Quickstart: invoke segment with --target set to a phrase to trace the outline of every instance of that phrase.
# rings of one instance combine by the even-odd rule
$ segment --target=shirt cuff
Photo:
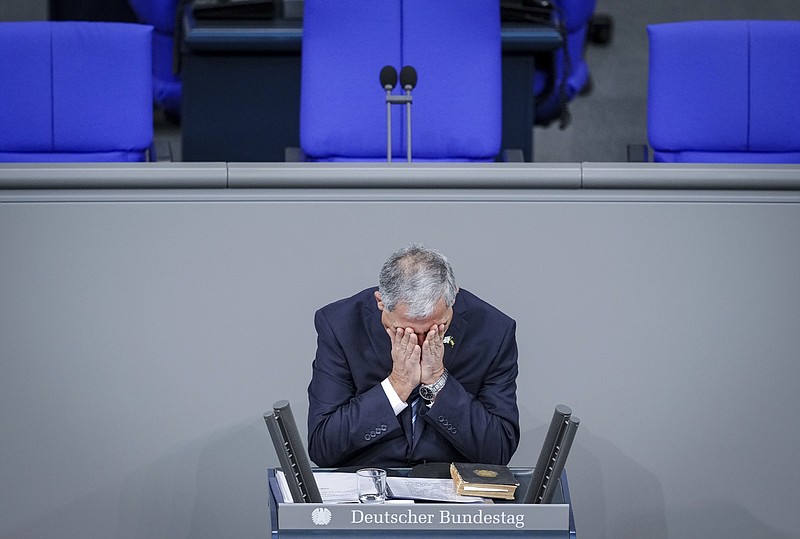
[[[389,381],[388,377],[382,381],[381,385],[392,407],[395,414],[396,415],[400,414],[408,405],[406,402],[402,401],[398,395]]]

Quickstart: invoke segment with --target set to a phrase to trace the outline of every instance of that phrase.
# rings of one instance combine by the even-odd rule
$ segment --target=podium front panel
[[[282,503],[283,498],[274,475],[276,470],[269,469],[269,496],[273,539],[292,537],[373,537],[378,534],[383,537],[519,537],[549,539],[576,537],[565,472],[562,477],[555,500],[561,503],[545,504],[527,504],[507,502],[467,504],[449,503],[389,503],[385,504],[329,503],[316,504],[300,503]],[[530,469],[512,469],[520,478],[522,488],[530,481]]]

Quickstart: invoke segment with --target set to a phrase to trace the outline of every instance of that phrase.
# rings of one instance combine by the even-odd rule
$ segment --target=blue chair
[[[3,74],[3,82],[0,86],[0,162],[67,162],[144,161],[153,156],[153,127],[151,81],[151,27],[126,23],[40,21],[0,23],[0,70]]]
[[[570,120],[565,106],[588,88],[590,81],[590,73],[585,58],[585,50],[596,5],[596,0],[552,0],[554,23],[560,26],[564,37],[565,46],[537,60],[536,74],[534,78],[535,114],[534,120],[537,125],[547,126],[555,120],[560,120],[563,129]]]
[[[419,82],[413,92],[412,117],[412,158],[416,161],[490,161],[500,154],[502,131],[501,46],[499,4],[496,0],[437,0],[394,0],[377,2],[373,0],[305,0],[301,79],[300,132],[301,148],[307,159],[323,161],[378,161],[387,159],[387,118],[385,94],[379,82],[379,74],[383,66],[414,66]],[[394,160],[406,160],[406,140],[405,107],[394,105],[392,109],[392,155]]]
[[[153,56],[153,102],[168,115],[174,118],[179,118],[182,92],[182,83],[175,67],[175,52],[174,48],[176,27],[179,23],[179,13],[182,3],[177,0],[127,0],[140,22],[154,27],[152,48]]]
[[[650,51],[648,93],[648,138],[656,162],[749,163],[800,163],[800,100],[797,93],[800,80],[800,21],[692,21],[652,25],[648,29]]]

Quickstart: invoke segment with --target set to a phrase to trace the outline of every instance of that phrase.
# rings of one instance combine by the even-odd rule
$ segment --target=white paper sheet
[[[456,495],[454,484],[451,479],[433,479],[400,477],[388,476],[387,483],[390,492],[390,498],[410,500],[432,501],[456,503],[488,503],[484,498]],[[324,503],[358,503],[358,491],[355,473],[329,472],[314,472],[314,477]],[[276,470],[276,477],[286,503],[292,503],[292,497],[284,473],[280,470]]]

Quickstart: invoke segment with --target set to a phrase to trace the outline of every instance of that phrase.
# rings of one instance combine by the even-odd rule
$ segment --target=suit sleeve
[[[353,455],[368,449],[375,444],[403,435],[398,420],[380,383],[382,379],[377,376],[367,388],[362,380],[355,380],[349,364],[347,355],[324,312],[320,310],[315,315],[315,325],[318,337],[317,351],[312,370],[312,378],[308,388],[309,404],[308,422],[309,456],[318,466],[327,467],[339,466],[352,460]]]
[[[486,357],[493,364],[477,395],[472,395],[451,375],[433,405],[424,416],[428,429],[432,427],[449,440],[451,444],[471,462],[507,464],[517,448],[520,436],[519,415],[516,398],[516,380],[518,372],[518,353],[515,335],[515,324],[512,320],[494,357]]]

